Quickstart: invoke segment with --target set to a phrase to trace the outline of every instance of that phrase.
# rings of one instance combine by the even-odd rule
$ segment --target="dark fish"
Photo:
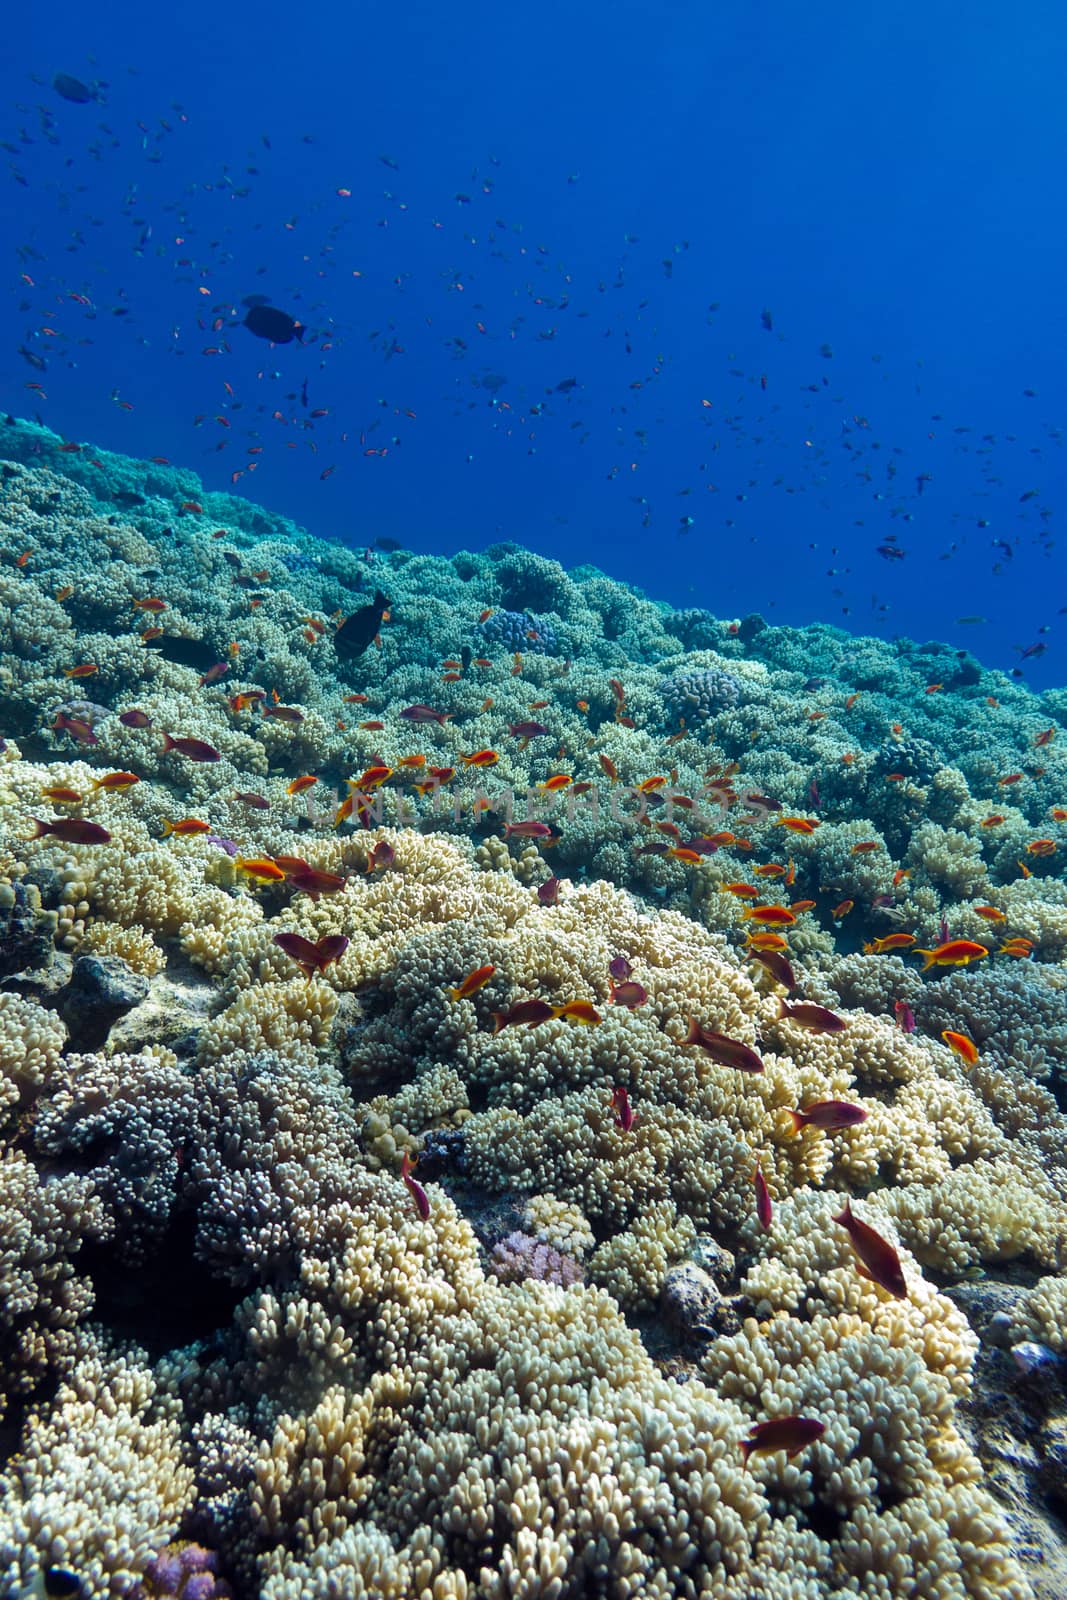
[[[145,504],[145,497],[135,492],[127,490],[117,490],[110,493],[110,498],[119,506],[125,508],[131,508]]]
[[[60,96],[73,103],[80,104],[91,103],[99,98],[94,87],[90,87],[72,76],[62,72],[57,72],[53,80],[53,87]]]
[[[384,536],[380,536],[374,540],[371,548],[386,553],[392,553],[401,550],[403,547],[400,542],[390,537]]]
[[[306,331],[304,325],[280,309],[267,304],[250,306],[242,324],[256,336],[275,344],[284,344],[294,341],[303,342],[302,335]]]
[[[338,656],[349,659],[361,656],[367,648],[379,630],[383,617],[390,604],[389,600],[377,591],[373,600],[360,608],[347,618],[335,632],[334,643]]]
[[[173,663],[191,667],[202,673],[206,671],[218,661],[218,653],[211,645],[198,639],[177,635],[163,635],[146,643],[148,649],[157,651],[164,659]]]
[[[47,362],[44,357],[22,346],[18,346],[18,352],[28,364],[29,364],[36,370],[42,372],[46,372],[48,368]]]
[[[67,1569],[56,1567],[49,1567],[43,1574],[43,1592],[47,1600],[78,1600],[84,1593],[82,1581],[76,1574]]]
[[[52,836],[65,843],[76,844],[95,844],[108,842],[111,837],[110,832],[102,826],[87,819],[73,817],[52,819],[45,821],[31,817],[35,830],[31,838],[36,839]]]

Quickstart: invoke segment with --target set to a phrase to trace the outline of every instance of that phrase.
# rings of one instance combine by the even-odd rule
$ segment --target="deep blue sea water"
[[[382,537],[441,554],[510,538],[571,564],[589,560],[675,604],[951,641],[1006,669],[1019,663],[1033,686],[1064,682],[1064,305],[1067,16],[1059,5],[792,5],[489,3],[158,8],[117,0],[90,9],[61,0],[7,17],[0,71],[0,280],[4,409],[41,418],[64,437],[196,467],[208,488],[235,488],[321,533],[361,545]],[[234,323],[257,292],[306,323],[307,342],[274,349]],[[72,104],[52,87],[57,71],[107,83],[98,102]]]

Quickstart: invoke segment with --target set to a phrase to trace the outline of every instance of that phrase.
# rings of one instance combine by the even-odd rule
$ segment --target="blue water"
[[[1067,586],[1060,536],[1064,496],[1064,309],[1067,16],[1059,5],[905,3],[898,7],[670,4],[433,4],[153,8],[118,0],[93,9],[61,1],[8,16],[0,72],[0,311],[5,332],[2,406],[43,420],[66,438],[195,466],[208,488],[230,488],[358,546],[382,536],[437,553],[511,538],[571,564],[588,560],[677,604],[948,640],[1010,670],[1036,644],[1022,669],[1035,687],[1063,681]],[[309,343],[273,349],[238,326],[212,330],[247,294],[263,292],[310,327]],[[51,87],[56,71],[107,81],[106,104],[69,104]]]

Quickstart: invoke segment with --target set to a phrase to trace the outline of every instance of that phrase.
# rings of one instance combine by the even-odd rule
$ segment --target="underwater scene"
[[[120,0],[94,16],[63,3],[10,21],[0,73],[0,315],[5,336],[0,422],[0,1600],[1067,1600],[1067,574],[1056,534],[1064,498],[1062,172],[1066,17],[906,4],[891,15],[642,5],[367,9],[239,5],[225,15],[169,16]]]

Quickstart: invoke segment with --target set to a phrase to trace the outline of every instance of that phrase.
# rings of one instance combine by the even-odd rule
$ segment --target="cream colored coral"
[[[539,1239],[577,1260],[583,1259],[595,1244],[595,1236],[588,1220],[580,1208],[549,1192],[530,1195],[525,1205],[524,1222],[529,1232]]]
[[[0,1478],[0,1569],[10,1593],[30,1584],[42,1567],[55,1566],[76,1571],[88,1600],[104,1600],[134,1583],[158,1548],[173,1537],[194,1493],[194,1473],[183,1461],[178,1421],[160,1408],[151,1370],[134,1355],[111,1355],[85,1342],[83,1353],[46,1412],[31,1412],[19,1449]]]
[[[81,952],[120,956],[136,972],[150,978],[158,975],[166,966],[166,956],[150,933],[137,925],[124,927],[117,923],[95,920],[88,927],[79,947]]]

